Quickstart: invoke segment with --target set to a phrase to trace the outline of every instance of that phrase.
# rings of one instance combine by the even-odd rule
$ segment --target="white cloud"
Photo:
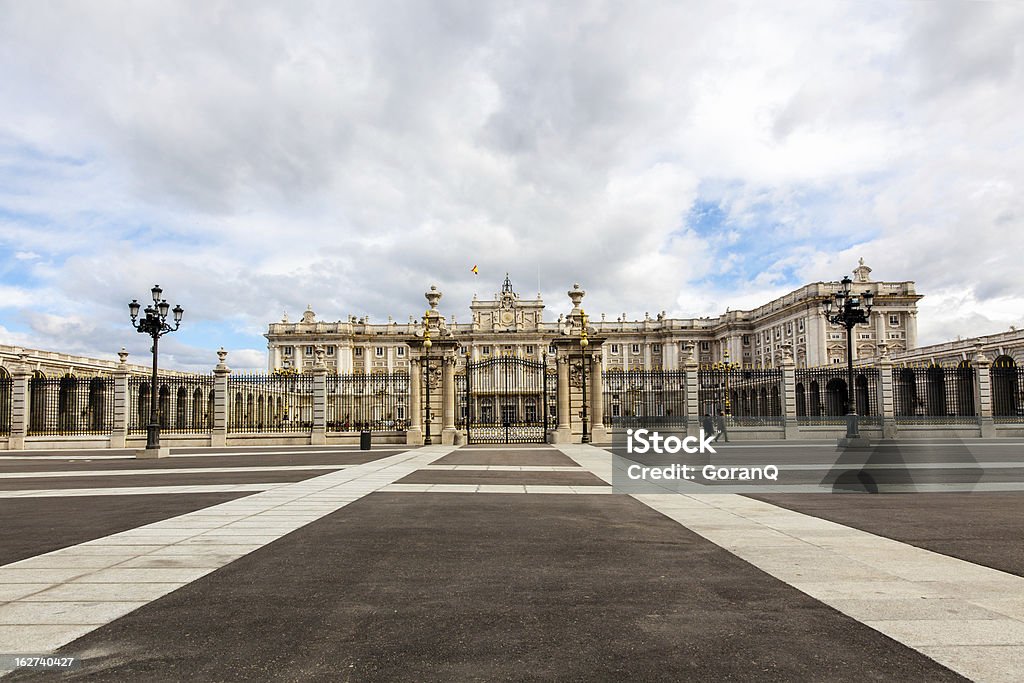
[[[222,342],[255,368],[266,323],[310,303],[325,318],[370,314],[376,320],[421,313],[423,291],[434,282],[446,292],[442,307],[463,319],[472,293],[490,294],[508,270],[521,293],[532,295],[538,271],[551,316],[568,308],[564,291],[576,280],[586,288],[589,313],[702,315],[758,305],[802,282],[837,278],[864,255],[880,279],[916,279],[922,300],[922,340],[975,333],[980,317],[997,327],[1019,318],[1016,254],[1024,247],[1024,173],[1017,112],[1022,109],[1024,8],[1016,3],[937,3],[436,3],[246,3],[245,7],[205,3],[6,3],[0,10],[0,247],[13,257],[0,272],[0,322],[50,347],[105,354],[123,345],[143,353],[146,341],[127,327],[123,307],[157,281],[187,310],[186,324],[168,348],[168,363],[211,365]],[[727,222],[710,233],[686,222],[695,200],[720,202]]]

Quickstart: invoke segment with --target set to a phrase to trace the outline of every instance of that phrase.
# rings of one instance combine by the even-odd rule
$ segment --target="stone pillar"
[[[211,432],[211,446],[216,447],[226,446],[228,418],[228,378],[231,369],[224,363],[228,353],[222,346],[217,352],[219,361],[214,370],[214,407],[213,424]]]
[[[11,450],[19,450],[25,448],[25,439],[29,422],[30,400],[30,385],[31,371],[27,363],[27,354],[20,354],[18,362],[11,369],[12,382],[11,415],[10,433],[7,446]]]
[[[570,412],[569,360],[568,355],[560,355],[556,360],[558,371],[557,402],[557,427],[553,437],[552,444],[571,443]]]
[[[881,414],[882,424],[882,439],[894,439],[898,437],[898,426],[895,419],[895,409],[893,375],[893,365],[888,353],[888,344],[883,341],[878,346],[879,356],[877,366],[879,371],[878,394],[878,403]]]
[[[906,333],[907,337],[906,350],[917,348],[917,310],[912,310],[907,312],[906,323]]]
[[[456,410],[455,399],[455,367],[456,359],[454,355],[445,355],[442,359],[442,421],[441,444],[446,445],[454,445],[456,432],[455,423],[455,414]]]
[[[792,344],[786,343],[781,345],[783,356],[780,366],[782,375],[781,398],[781,410],[783,418],[784,439],[794,439],[799,438],[799,426],[797,422],[795,364],[792,351]]]
[[[588,386],[591,394],[589,398],[591,405],[590,415],[591,419],[591,443],[605,443],[607,439],[607,434],[604,422],[604,401],[602,362],[602,354],[592,354],[591,361],[590,382]]]
[[[685,415],[687,436],[698,436],[701,428],[701,421],[698,390],[699,386],[699,365],[694,354],[695,346],[688,342],[684,349],[686,357],[683,366],[685,378]]]
[[[972,362],[975,373],[975,404],[980,424],[980,433],[983,438],[991,438],[996,436],[992,407],[991,370],[991,362],[981,349],[980,344],[976,346],[976,353]]]
[[[419,359],[410,359],[410,403],[409,426],[406,437],[406,445],[415,446],[423,445],[422,417],[423,406],[421,397],[423,368]]]
[[[327,369],[324,360],[324,347],[317,345],[315,349],[315,361],[312,372],[313,376],[313,421],[310,441],[311,445],[326,445],[327,389],[326,377]]]
[[[122,347],[118,354],[120,362],[114,373],[114,390],[113,425],[110,437],[110,448],[125,448],[129,421],[129,375],[127,364],[128,352]]]

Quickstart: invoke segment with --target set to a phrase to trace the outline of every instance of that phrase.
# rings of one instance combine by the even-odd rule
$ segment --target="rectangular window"
[[[702,351],[706,351],[710,350],[710,342],[708,341],[701,341],[700,344],[700,350]]]
[[[553,355],[556,354],[556,347],[554,344],[550,344],[552,345],[549,345],[549,353]]]
[[[289,346],[285,346],[282,350],[284,356],[291,356],[293,352],[293,347]]]
[[[742,344],[746,346],[750,345],[750,335],[742,335]]]
[[[639,354],[640,352],[640,345],[638,344],[632,344],[632,353],[635,354]]]
[[[491,352],[491,348],[489,345],[485,345],[481,347],[481,353],[484,355],[489,355]]]
[[[312,346],[306,346],[305,348],[305,352],[304,352],[306,356],[310,356],[314,355],[314,347]]]
[[[399,404],[396,408],[396,417],[400,420],[404,420],[406,414],[405,410],[405,406]]]
[[[869,333],[863,333],[859,335],[861,340],[867,339],[871,339],[873,335]]]
[[[899,326],[900,321],[899,316],[895,314],[891,314],[889,317],[889,326]]]
[[[406,348],[404,347],[398,347],[397,350],[397,356],[400,357],[405,357],[406,353]]]
[[[532,345],[527,345],[525,348],[525,353],[528,355],[533,355],[535,352],[535,347]]]
[[[653,344],[652,347],[652,352],[655,353],[661,353],[661,345],[659,344]]]
[[[378,357],[383,357],[384,355],[384,347],[379,347],[379,346],[375,348],[375,355]]]
[[[335,354],[335,347],[333,346],[330,346],[326,347],[326,355],[329,356],[334,356]]]
[[[612,411],[612,417],[621,417],[621,405],[616,403],[611,405]]]
[[[611,347],[611,353],[614,354],[618,354],[619,352],[619,345],[617,344],[612,344]]]
[[[354,349],[354,353],[355,357],[362,357],[363,353],[363,351],[362,347],[357,347]]]

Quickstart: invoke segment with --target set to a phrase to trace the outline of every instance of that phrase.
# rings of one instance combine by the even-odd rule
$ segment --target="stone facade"
[[[688,357],[687,345],[693,344],[697,363],[735,362],[755,367],[779,367],[786,347],[791,348],[796,367],[811,367],[846,362],[846,340],[843,328],[828,324],[821,313],[821,303],[838,289],[839,282],[819,282],[806,285],[750,311],[730,311],[713,318],[668,318],[664,313],[628,321],[624,315],[609,321],[607,315],[588,315],[591,333],[602,338],[602,369],[680,370]],[[323,347],[328,370],[339,374],[408,371],[410,361],[409,338],[422,335],[422,323],[416,315],[401,324],[391,317],[384,324],[353,316],[334,322],[321,321],[309,307],[298,322],[281,321],[268,326],[268,371],[291,368],[306,372],[314,366],[316,347]],[[509,354],[536,360],[567,332],[573,312],[545,322],[545,305],[539,294],[534,298],[520,297],[507,276],[500,292],[488,299],[473,299],[470,305],[471,321],[463,324],[441,316],[439,324],[474,360]],[[855,329],[854,359],[867,359],[879,356],[879,346],[883,341],[892,355],[915,349],[917,338],[917,295],[913,281],[881,282],[870,279],[871,269],[862,262],[853,270],[855,291],[872,291],[875,303],[870,322]],[[568,293],[575,312],[580,308],[585,293],[577,283]],[[425,295],[434,309],[443,294],[434,285]]]

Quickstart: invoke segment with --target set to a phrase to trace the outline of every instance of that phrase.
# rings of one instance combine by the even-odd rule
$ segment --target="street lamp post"
[[[150,415],[147,427],[147,451],[160,451],[160,431],[157,384],[158,378],[158,343],[161,336],[179,329],[184,310],[177,304],[172,310],[166,300],[162,298],[162,290],[158,284],[151,289],[153,305],[144,307],[145,318],[138,320],[141,304],[135,299],[129,305],[130,315],[133,326],[139,333],[150,335],[153,341],[152,348],[152,373],[150,389]],[[174,327],[166,321],[169,313],[173,314]]]
[[[847,349],[847,399],[848,403],[846,445],[858,445],[861,440],[856,409],[856,395],[853,370],[853,329],[856,325],[868,322],[873,303],[873,292],[865,291],[858,295],[852,291],[852,281],[849,276],[845,276],[840,282],[840,290],[833,295],[833,299],[826,299],[823,304],[823,314],[830,323],[841,325],[846,329]]]
[[[426,399],[425,414],[426,420],[424,440],[424,445],[432,445],[431,428],[431,413],[430,390],[431,379],[430,356],[430,350],[432,346],[432,342],[430,338],[429,317],[431,312],[427,311],[424,316],[425,325],[424,328],[424,340],[423,344],[425,351],[425,370],[426,382],[425,395]]]
[[[587,361],[586,350],[589,345],[589,341],[587,337],[587,317],[581,308],[581,331],[580,335],[582,383],[582,430],[581,443],[590,443],[590,437],[588,429],[587,402]]]

